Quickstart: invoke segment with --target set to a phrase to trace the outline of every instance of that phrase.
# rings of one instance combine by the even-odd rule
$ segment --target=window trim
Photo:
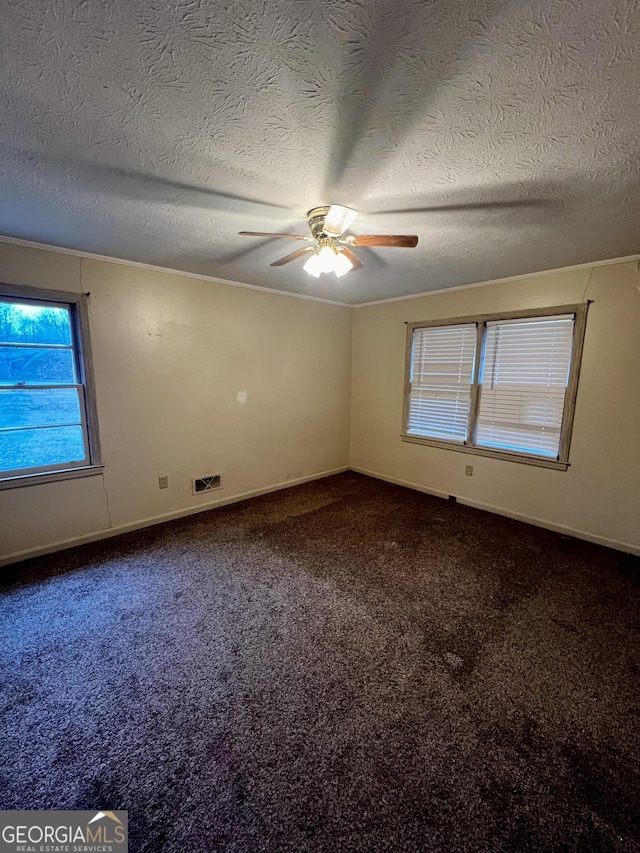
[[[54,470],[39,471],[35,470],[19,474],[0,477],[0,490],[15,488],[29,485],[73,479],[100,474],[103,470],[98,423],[88,312],[88,293],[71,292],[0,283],[0,299],[4,297],[26,300],[54,306],[64,304],[70,307],[73,341],[73,350],[79,380],[82,387],[81,397],[85,400],[81,413],[84,429],[83,437],[88,446],[89,464],[72,465]]]
[[[401,440],[405,442],[425,445],[558,470],[566,470],[569,466],[569,449],[574,417],[588,308],[590,300],[583,303],[494,313],[407,323]],[[551,316],[563,314],[574,314],[574,324],[570,367],[564,402],[562,423],[557,460],[511,451],[496,450],[474,445],[480,394],[479,378],[486,323],[494,321],[511,320]],[[447,440],[407,434],[413,337],[415,329],[466,324],[475,323],[477,327],[475,366],[471,390],[468,443],[462,444]]]

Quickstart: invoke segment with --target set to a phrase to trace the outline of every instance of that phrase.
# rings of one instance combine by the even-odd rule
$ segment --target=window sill
[[[566,471],[569,466],[568,462],[561,461],[511,452],[488,449],[418,436],[402,434],[401,439],[405,442],[419,444],[477,455],[513,462],[558,470]]]
[[[104,465],[93,465],[84,467],[64,469],[60,470],[34,474],[25,474],[13,477],[8,477],[0,480],[0,490],[3,490],[60,481],[93,476],[103,473]]]

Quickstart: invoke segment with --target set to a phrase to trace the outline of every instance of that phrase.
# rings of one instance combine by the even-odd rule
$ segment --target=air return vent
[[[199,477],[192,480],[193,493],[194,495],[212,491],[221,488],[221,474]]]

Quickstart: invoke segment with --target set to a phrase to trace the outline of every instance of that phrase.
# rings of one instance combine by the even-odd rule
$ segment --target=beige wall
[[[640,551],[640,301],[638,264],[631,262],[536,277],[358,308],[354,312],[353,344],[351,468],[444,495],[454,494],[459,500],[630,550]],[[405,322],[577,303],[583,299],[594,300],[589,312],[568,471],[563,472],[400,441],[406,331]],[[473,477],[465,476],[465,465],[474,465]]]
[[[0,281],[70,291],[90,291],[89,309],[104,475],[0,491],[0,561],[25,551],[37,551],[64,541],[81,539],[196,509],[214,501],[224,501],[348,467],[351,336],[352,309],[333,305],[32,248],[0,243]],[[191,478],[216,473],[223,474],[223,488],[204,497],[191,495]],[[169,490],[158,489],[158,476],[169,476]],[[238,392],[246,392],[246,403],[237,401]]]
[[[636,262],[596,267],[352,309],[0,242],[0,281],[90,293],[89,306],[100,426],[105,472],[101,476],[0,491],[0,564],[23,554],[48,550],[56,544],[94,538],[348,467],[525,519],[629,550],[640,551],[640,277]],[[568,472],[562,472],[400,441],[406,322],[581,302],[585,297],[591,300]],[[207,496],[191,496],[191,477],[221,472],[224,488]],[[159,490],[157,480],[169,475],[170,489]],[[471,479],[463,474],[468,463],[475,467]],[[246,404],[236,397],[245,390]]]

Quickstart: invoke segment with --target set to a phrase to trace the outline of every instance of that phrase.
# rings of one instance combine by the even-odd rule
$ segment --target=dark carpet
[[[3,633],[0,807],[28,809],[128,809],[132,853],[212,851],[588,851],[638,851],[639,783],[632,628],[639,560],[624,554],[352,473],[348,473],[153,528],[5,568],[0,602]]]

